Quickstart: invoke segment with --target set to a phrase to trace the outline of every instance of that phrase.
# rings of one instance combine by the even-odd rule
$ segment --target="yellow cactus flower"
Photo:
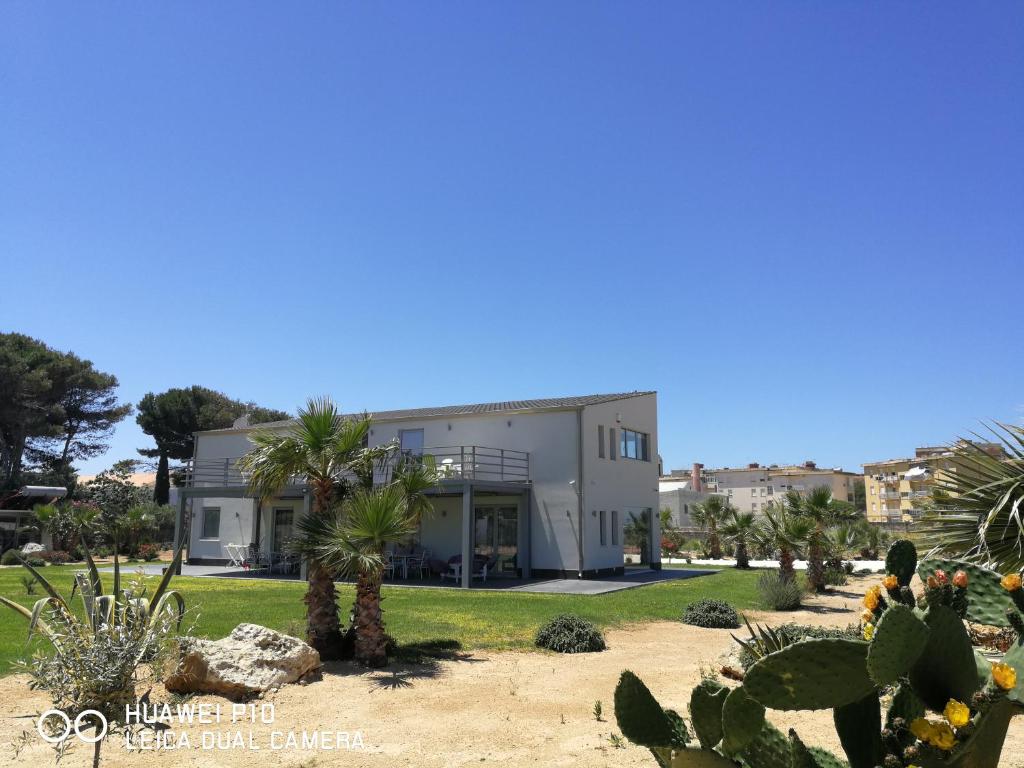
[[[885,577],[883,581],[884,587],[888,590],[895,590],[898,586],[898,579],[896,575],[890,574]]]
[[[964,704],[954,699],[950,699],[946,705],[943,713],[950,725],[956,728],[960,728],[964,726],[969,722],[971,717],[969,708]]]
[[[934,724],[925,718],[917,718],[910,723],[910,730],[915,737],[922,741],[929,741],[934,731]]]
[[[879,605],[881,588],[876,585],[868,590],[863,599],[863,604],[868,610],[875,611]]]
[[[862,632],[864,640],[870,641],[873,637],[875,630],[874,625],[870,623],[866,623],[863,628]]]
[[[1015,669],[1011,666],[1001,662],[992,664],[992,676],[994,681],[999,688],[1008,691],[1013,689],[1016,685],[1017,678]]]
[[[874,621],[874,612],[866,609],[861,615],[862,623],[870,623]]]
[[[1012,574],[1008,574],[1001,579],[1001,584],[1004,589],[1010,592],[1014,592],[1020,590],[1022,587],[1022,580],[1019,574],[1014,573]]]
[[[936,723],[929,743],[943,750],[950,750],[956,745],[957,741],[951,727],[946,723]]]

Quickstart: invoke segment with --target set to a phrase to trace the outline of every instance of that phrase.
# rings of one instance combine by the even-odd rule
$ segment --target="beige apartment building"
[[[868,522],[889,524],[910,523],[918,519],[924,511],[924,506],[936,481],[947,473],[956,471],[954,454],[949,446],[924,446],[916,449],[914,457],[893,459],[864,464],[865,496]],[[1000,457],[1004,455],[1002,447],[996,443],[976,443],[993,456]]]
[[[835,499],[853,502],[856,482],[860,479],[860,475],[837,468],[820,468],[812,460],[799,465],[764,465],[753,463],[741,468],[702,469],[703,490],[727,496],[734,507],[741,511],[759,513],[771,502],[791,490],[804,493],[818,487],[829,487]]]

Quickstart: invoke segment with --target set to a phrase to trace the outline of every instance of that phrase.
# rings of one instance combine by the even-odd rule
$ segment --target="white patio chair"
[[[388,578],[394,578],[396,563],[392,552],[385,553],[383,571]]]
[[[418,573],[419,577],[422,578],[426,575],[429,575],[430,567],[430,554],[429,550],[423,550],[417,559],[410,564],[412,569],[415,569]]]

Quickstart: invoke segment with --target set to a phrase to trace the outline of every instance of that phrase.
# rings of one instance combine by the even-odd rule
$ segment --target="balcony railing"
[[[425,460],[432,459],[441,480],[468,480],[510,482],[530,482],[529,452],[480,446],[446,446],[426,448],[408,456],[414,458],[419,455]],[[248,476],[237,467],[237,456],[212,459],[199,459],[190,461],[182,470],[184,487],[242,487],[248,485]],[[396,462],[406,459],[401,454],[374,471],[374,483],[383,483],[389,481]],[[302,486],[306,480],[298,475],[290,480],[289,485]],[[348,479],[354,480],[354,475],[349,475]]]
[[[897,500],[901,499],[899,491],[886,491],[884,490],[879,492],[878,496],[882,499],[889,500]]]

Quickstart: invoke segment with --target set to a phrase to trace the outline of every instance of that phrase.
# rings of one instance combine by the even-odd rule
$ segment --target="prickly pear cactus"
[[[730,688],[705,679],[691,694],[690,714],[701,748],[692,743],[685,725],[676,713],[662,708],[644,684],[630,672],[623,673],[614,699],[621,732],[633,742],[649,747],[659,765],[668,768],[888,768],[996,768],[1011,717],[1024,712],[1024,594],[1019,573],[1003,576],[971,564],[954,561],[927,562],[920,608],[908,584],[914,572],[913,545],[890,548],[886,581],[867,592],[862,623],[864,640],[840,639],[803,640],[762,657],[747,670],[742,686]],[[788,739],[766,720],[765,709],[832,709],[836,731],[849,763],[815,747],[807,747],[792,730]],[[1005,622],[1017,631],[1017,639],[1001,660],[994,663],[973,648],[962,617],[985,616],[993,619],[1001,609]]]
[[[917,571],[923,583],[940,571],[949,575],[953,581],[957,580],[960,573],[965,574],[961,580],[966,582],[967,602],[965,617],[968,621],[999,627],[1010,626],[1006,611],[1014,605],[1008,592],[1002,587],[1000,574],[967,561],[929,558],[920,562]]]
[[[913,543],[905,539],[898,539],[891,544],[886,556],[885,563],[887,573],[896,577],[900,587],[909,587],[917,566],[917,555],[916,548]]]

